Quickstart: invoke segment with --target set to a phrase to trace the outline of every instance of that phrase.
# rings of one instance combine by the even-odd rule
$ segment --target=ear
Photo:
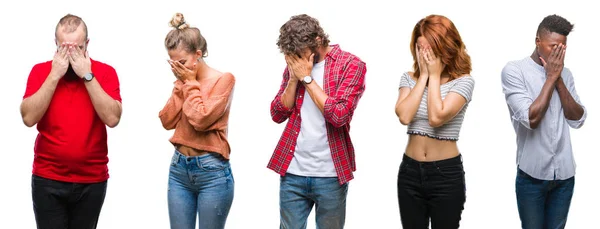
[[[541,40],[539,36],[536,36],[535,40],[536,48],[540,46]]]
[[[201,50],[197,50],[196,53],[196,59],[201,59],[203,56],[203,52]]]

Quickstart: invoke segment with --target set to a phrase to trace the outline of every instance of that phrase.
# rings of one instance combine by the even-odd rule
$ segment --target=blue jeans
[[[561,229],[565,227],[574,187],[575,179],[574,177],[564,180],[540,180],[532,177],[518,168],[516,180],[516,194],[519,213],[523,229]]]
[[[307,226],[307,219],[314,205],[316,209],[315,216],[317,229],[340,229],[344,227],[345,220],[346,200],[348,188],[348,183],[340,185],[337,177],[309,177],[299,176],[288,173],[280,178],[280,229],[305,229]]]
[[[175,150],[171,163],[168,184],[168,206],[171,229],[193,229],[196,225],[196,215],[198,215],[200,229],[223,229],[234,197],[234,181],[229,162],[225,160],[218,154],[212,153],[199,156],[188,157]]]

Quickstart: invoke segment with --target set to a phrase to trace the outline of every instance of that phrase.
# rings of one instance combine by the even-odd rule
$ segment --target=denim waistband
[[[224,157],[218,153],[211,152],[203,155],[197,156],[187,156],[183,154],[176,149],[175,148],[174,153],[172,158],[172,162],[175,163],[181,162],[192,163],[202,164],[203,163],[214,160],[220,160],[218,161],[228,162],[228,161],[224,159]]]
[[[438,167],[441,166],[458,165],[462,164],[462,156],[460,153],[458,156],[442,160],[437,161],[433,161],[421,162],[411,158],[404,154],[403,157],[402,162],[408,164],[408,165],[425,167],[430,166]]]

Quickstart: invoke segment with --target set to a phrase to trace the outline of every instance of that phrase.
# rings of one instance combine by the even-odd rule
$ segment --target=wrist
[[[196,81],[196,79],[184,79],[183,82],[183,84],[185,84]]]
[[[429,80],[435,80],[439,81],[441,77],[440,74],[429,74]]]
[[[550,81],[556,82],[560,77],[560,75],[548,74],[547,75],[547,80],[552,80]]]
[[[48,77],[48,79],[49,79],[54,82],[58,82],[62,77],[62,76],[56,73],[52,72],[51,72]]]

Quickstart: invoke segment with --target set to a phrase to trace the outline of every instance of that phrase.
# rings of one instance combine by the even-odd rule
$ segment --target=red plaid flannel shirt
[[[340,49],[338,45],[332,45],[332,50],[325,56],[324,91],[328,96],[324,106],[324,116],[326,123],[327,135],[331,152],[339,183],[343,184],[353,179],[352,172],[356,170],[354,148],[349,133],[351,120],[355,109],[365,89],[366,64],[356,56]],[[284,177],[294,155],[297,139],[301,126],[301,108],[306,90],[303,84],[298,84],[295,106],[288,109],[281,103],[281,96],[287,85],[289,77],[289,73],[286,66],[280,88],[271,105],[271,115],[274,122],[281,123],[289,119],[267,167]]]

